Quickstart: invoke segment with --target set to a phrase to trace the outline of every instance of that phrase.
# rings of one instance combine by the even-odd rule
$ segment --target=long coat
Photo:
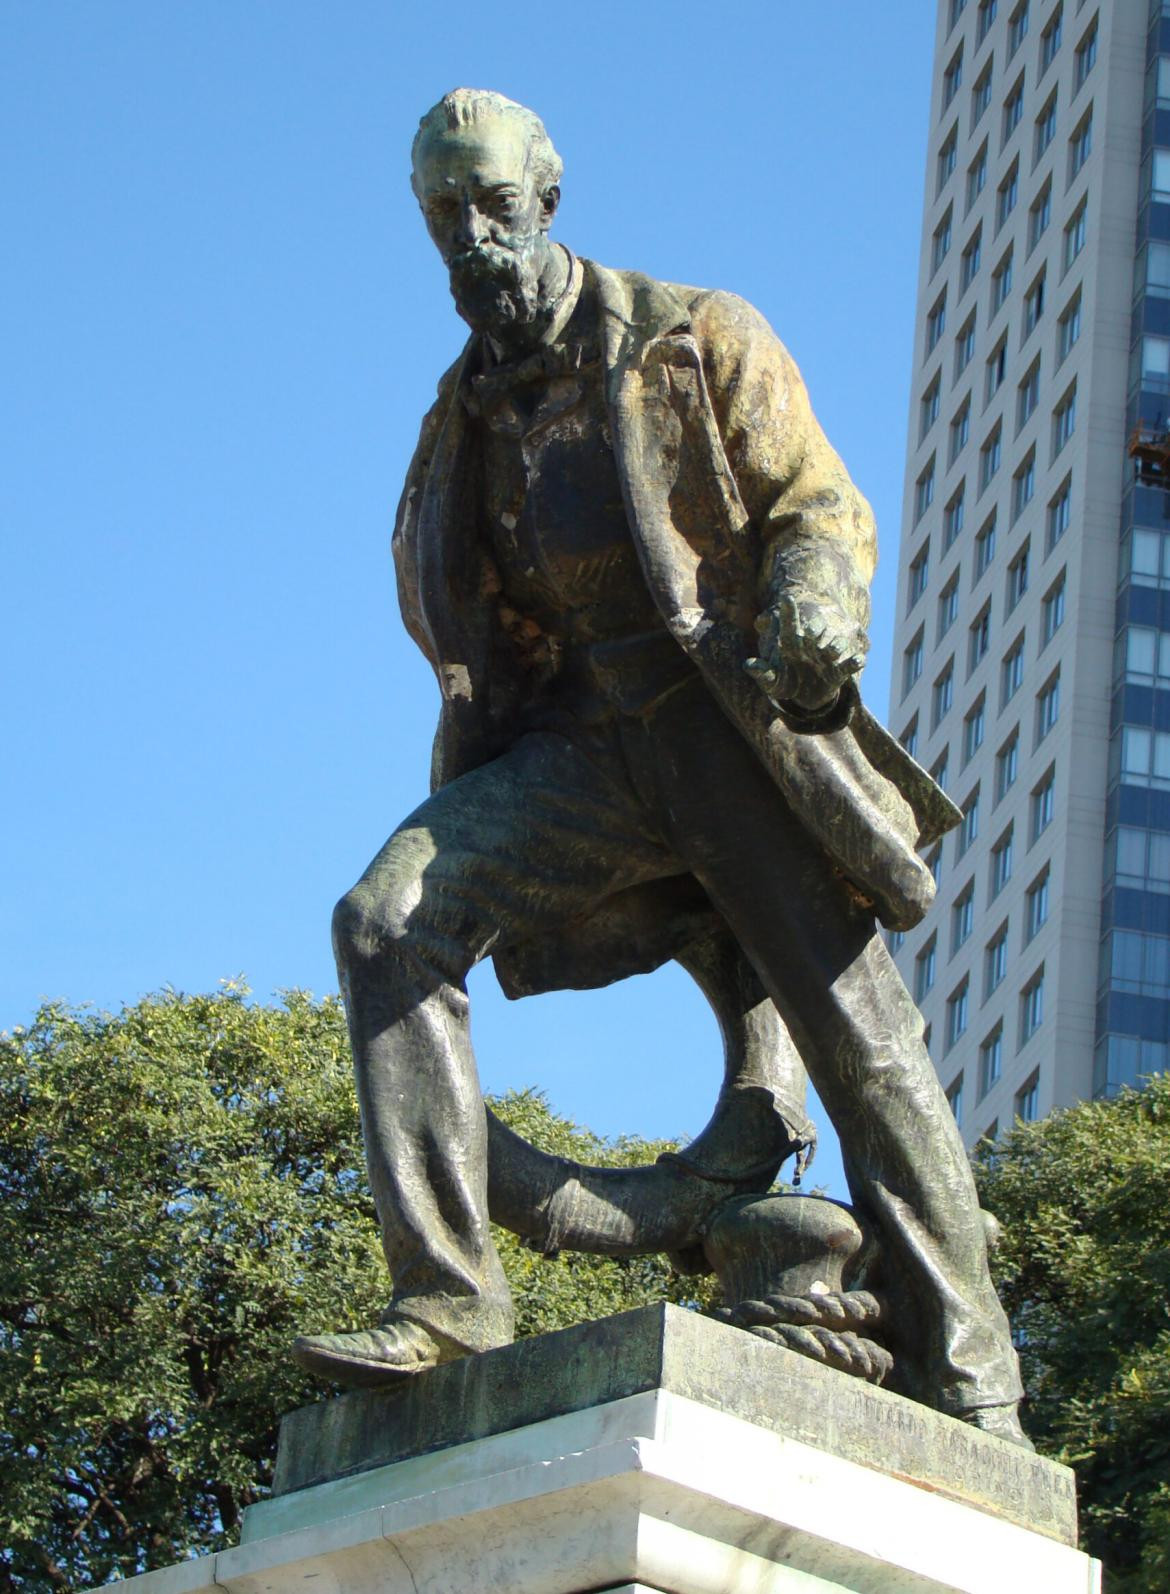
[[[743,667],[758,645],[754,619],[784,587],[831,602],[865,626],[876,551],[872,515],[814,418],[796,365],[760,314],[735,295],[670,285],[586,262],[600,308],[602,352],[612,443],[632,535],[647,587],[671,634],[697,667],[719,704],[758,755],[785,800],[850,884],[889,928],[917,924],[933,898],[934,880],[917,852],[953,826],[959,814],[930,778],[863,707],[853,686],[813,728],[768,699]],[[473,434],[460,396],[475,339],[440,382],[437,402],[426,416],[399,507],[393,543],[404,623],[435,669],[443,698],[432,766],[432,790],[497,755],[508,747],[532,680],[502,620],[499,581],[485,541]],[[517,991],[574,983],[573,948],[588,946],[588,924],[565,939],[565,967],[526,981],[501,954],[503,982]]]

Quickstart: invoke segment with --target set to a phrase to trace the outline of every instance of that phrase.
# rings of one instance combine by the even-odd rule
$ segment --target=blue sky
[[[880,714],[886,708],[933,25],[923,0],[726,4],[642,0],[563,7],[452,1],[441,8],[360,0],[115,0],[14,4],[0,15],[0,164],[8,225],[0,266],[0,453],[9,772],[4,782],[0,1027],[25,1022],[43,996],[112,1007],[166,984],[195,991],[242,973],[260,998],[286,986],[335,989],[327,926],[333,902],[424,791],[437,693],[397,620],[388,549],[393,510],[421,415],[463,334],[408,186],[408,148],[420,113],[456,84],[496,88],[542,113],[566,166],[556,237],[604,263],[742,293],[767,315],[800,362],[822,422],[877,511],[883,551],[865,696]],[[717,1032],[701,997],[676,969],[605,991],[505,1003],[485,969],[470,984],[484,1087],[541,1084],[559,1109],[604,1133],[694,1134],[706,1119],[721,1071]],[[831,1151],[820,1176],[842,1188]]]

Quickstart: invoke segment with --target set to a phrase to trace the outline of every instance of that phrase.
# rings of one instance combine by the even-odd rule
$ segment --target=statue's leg
[[[404,822],[339,906],[335,916],[335,948],[349,1023],[370,1179],[393,1283],[389,1322],[420,1327],[441,1355],[488,1348],[511,1339],[513,1308],[488,1226],[485,1116],[469,1036],[465,975],[494,945],[541,933],[625,885],[677,869],[677,863],[652,832],[628,785],[560,736],[525,736],[509,753],[440,790]],[[298,1359],[326,1373],[334,1351],[339,1377],[364,1358],[410,1361],[419,1338],[400,1348],[382,1335],[343,1346],[301,1341]]]
[[[543,967],[546,988],[553,984],[552,969],[577,970],[591,986],[657,967],[672,957],[688,970],[711,1004],[724,1044],[723,1082],[709,1124],[681,1150],[642,1167],[591,1167],[538,1150],[488,1113],[489,1199],[492,1218],[549,1254],[565,1249],[620,1256],[668,1252],[689,1269],[708,1270],[698,1243],[713,1213],[730,1198],[766,1190],[788,1157],[806,1157],[816,1137],[804,1109],[807,1080],[802,1062],[752,967],[703,892],[689,876],[654,881],[619,894],[585,925],[543,937],[526,965],[529,976]]]
[[[954,1415],[1014,1403],[1020,1396],[1018,1368],[1006,1320],[988,1273],[985,1232],[968,1158],[925,1047],[920,1016],[880,939],[871,915],[858,905],[824,853],[804,832],[749,749],[701,689],[671,698],[645,727],[642,754],[657,774],[667,835],[727,919],[781,1013],[842,1142],[853,1199],[877,1229],[897,1293],[891,1322],[907,1393]]]

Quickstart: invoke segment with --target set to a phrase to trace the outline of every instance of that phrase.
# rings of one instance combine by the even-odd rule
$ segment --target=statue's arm
[[[877,559],[873,514],[818,424],[795,362],[758,311],[731,294],[709,294],[692,309],[693,323],[703,351],[708,388],[731,467],[759,541],[759,663],[755,671],[769,694],[813,710],[832,704],[841,686],[861,667],[866,649],[870,607],[869,586]]]
[[[422,496],[443,422],[453,398],[460,361],[455,363],[440,380],[436,401],[423,418],[418,441],[409,466],[395,517],[392,548],[400,610],[405,628],[437,674],[438,664],[432,641],[423,620],[419,574],[419,515]]]

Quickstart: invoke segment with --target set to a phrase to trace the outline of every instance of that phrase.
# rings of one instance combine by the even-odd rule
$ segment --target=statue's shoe
[[[374,1329],[326,1335],[299,1336],[294,1343],[292,1357],[301,1367],[319,1377],[354,1387],[382,1387],[397,1383],[435,1366],[449,1356],[425,1328],[407,1319],[395,1318]]]
[[[1031,1451],[1035,1450],[1034,1444],[1023,1431],[1019,1419],[1017,1406],[1013,1403],[976,1408],[964,1414],[964,1420],[984,1431],[996,1437]]]

